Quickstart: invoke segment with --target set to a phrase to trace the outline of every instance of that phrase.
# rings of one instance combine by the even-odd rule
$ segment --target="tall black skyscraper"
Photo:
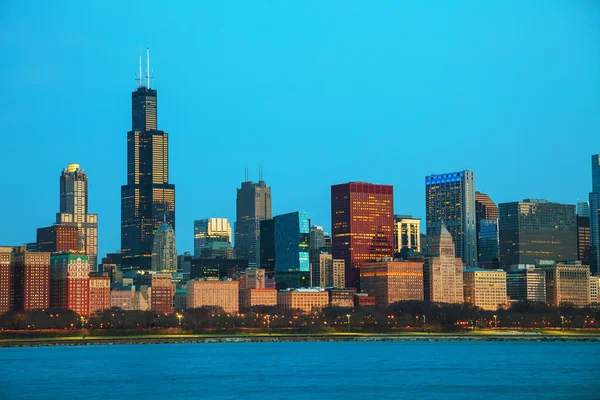
[[[141,56],[140,59],[140,76],[138,88],[132,93],[132,130],[127,133],[127,184],[121,187],[121,235],[122,265],[123,269],[150,269],[154,234],[160,225],[165,222],[175,229],[175,186],[168,183],[168,133],[157,129],[157,91],[150,88],[149,61],[147,61],[146,84],[141,80]]]

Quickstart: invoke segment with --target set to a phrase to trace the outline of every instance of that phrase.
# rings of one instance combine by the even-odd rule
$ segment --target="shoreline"
[[[463,341],[490,342],[496,341],[501,342],[600,342],[600,335],[538,334],[512,334],[418,334],[403,335],[367,334],[355,335],[351,334],[343,335],[259,335],[253,336],[219,335],[212,336],[200,335],[151,335],[139,337],[72,337],[50,338],[0,339],[0,348],[30,347],[69,346],[146,344],[200,344],[223,343],[270,343],[303,342],[433,342],[444,341],[448,342]]]

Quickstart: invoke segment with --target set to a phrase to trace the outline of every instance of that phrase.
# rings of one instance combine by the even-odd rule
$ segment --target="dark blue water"
[[[92,346],[0,349],[0,399],[7,399],[207,399],[399,399],[482,399],[600,399],[600,391],[597,386],[599,374],[600,344],[589,343],[461,342],[392,342],[356,343],[336,342],[332,343],[249,343]]]

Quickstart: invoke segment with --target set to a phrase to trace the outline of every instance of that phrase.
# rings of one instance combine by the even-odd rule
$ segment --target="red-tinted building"
[[[23,311],[49,308],[50,303],[50,283],[49,279],[50,259],[50,253],[44,252],[28,252],[24,246],[13,247],[11,258],[11,275],[12,307],[18,311]]]
[[[71,310],[80,315],[86,317],[90,315],[90,265],[86,255],[78,254],[62,253],[51,256],[50,277],[50,303],[52,308]]]
[[[63,252],[77,253],[80,249],[79,238],[79,230],[77,226],[69,226],[57,224],[49,227],[41,228],[37,228],[37,243],[39,251],[54,253]]]
[[[89,283],[89,300],[90,304],[89,309],[91,315],[101,314],[103,311],[111,308],[110,278],[108,273],[97,273],[90,276]]]
[[[354,303],[355,307],[359,307],[374,306],[376,305],[376,300],[375,296],[370,296],[366,293],[358,293],[354,295]]]
[[[10,263],[12,248],[10,247],[0,247],[0,315],[5,313],[9,311],[11,306],[10,302],[11,296],[10,297],[11,287],[11,263]]]
[[[172,274],[153,273],[151,280],[151,292],[150,296],[151,310],[160,313],[171,313],[173,309],[173,299],[174,291],[173,293]]]
[[[356,182],[331,186],[332,228],[332,251],[334,259],[344,259],[346,269],[346,286],[359,288],[359,270],[361,263],[393,257],[394,251],[393,186]]]

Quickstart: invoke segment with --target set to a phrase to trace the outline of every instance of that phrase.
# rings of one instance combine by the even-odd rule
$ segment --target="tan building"
[[[239,291],[239,303],[240,309],[244,311],[256,306],[277,306],[277,289],[255,288],[250,289],[243,289]]]
[[[89,297],[90,305],[89,307],[90,315],[95,315],[100,314],[105,310],[110,309],[111,305],[110,278],[107,273],[103,274],[98,274],[90,276],[89,283]]]
[[[360,273],[360,278],[361,290],[375,297],[377,306],[386,306],[393,303],[406,300],[424,300],[423,279],[423,263],[416,261],[385,261],[379,262],[366,263],[361,266]]]
[[[133,286],[116,285],[116,287],[111,288],[110,295],[110,307],[118,307],[124,310],[128,311],[133,310],[133,299],[135,291],[135,287]]]
[[[266,274],[265,269],[253,268],[247,268],[244,273],[240,275],[239,279],[239,289],[241,290],[248,289],[265,288]]]
[[[507,305],[507,276],[505,271],[501,270],[489,270],[477,268],[464,270],[464,300],[465,302],[489,311],[496,311],[498,307]]]
[[[401,215],[394,216],[395,251],[399,253],[405,248],[415,250],[413,251],[421,253],[420,232],[420,224],[421,220],[411,216]]]
[[[216,306],[221,307],[226,313],[237,313],[239,310],[239,281],[203,280],[194,280],[187,283],[187,305],[188,309],[193,309],[208,306]]]
[[[298,309],[305,313],[311,312],[314,310],[320,310],[328,305],[329,301],[329,297],[328,293],[321,289],[315,289],[299,289],[280,291],[277,294],[277,305],[287,309]]]
[[[463,289],[463,263],[461,259],[455,257],[455,247],[452,238],[445,225],[443,223],[432,236],[430,243],[430,256],[426,257],[423,270],[424,288],[424,297],[426,301],[438,303],[450,303],[461,304],[464,302]]]
[[[590,303],[590,267],[577,262],[572,264],[560,263],[549,265],[540,265],[540,268],[546,272],[546,285],[547,301],[550,306],[559,306],[565,304],[573,304],[578,307],[587,307]]]
[[[600,291],[600,275],[596,276],[591,276],[590,279],[590,304],[596,306],[597,308],[598,304],[598,295]]]
[[[151,288],[146,285],[142,285],[139,291],[135,290],[132,295],[132,309],[140,311],[147,311],[151,309]]]
[[[320,271],[320,279],[319,286],[322,287],[345,288],[345,261],[342,259],[333,259],[331,253],[322,253],[319,255]]]

